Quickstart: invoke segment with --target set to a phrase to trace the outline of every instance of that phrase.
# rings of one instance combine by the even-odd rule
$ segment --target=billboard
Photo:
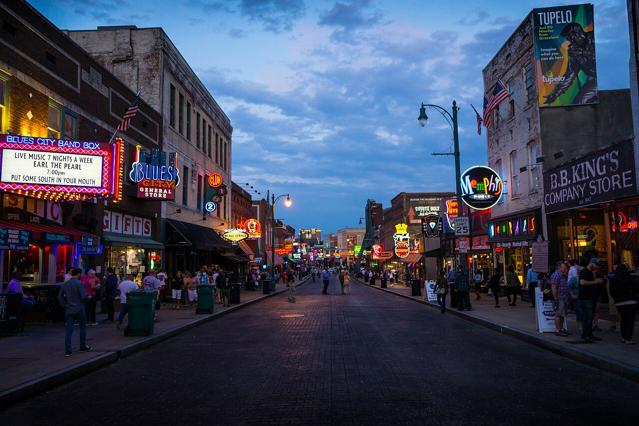
[[[539,106],[565,106],[598,103],[594,29],[594,13],[592,4],[580,4],[582,5],[560,6],[533,10],[535,55]]]

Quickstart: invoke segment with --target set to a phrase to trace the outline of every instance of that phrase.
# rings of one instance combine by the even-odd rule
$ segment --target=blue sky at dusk
[[[279,205],[277,215],[295,227],[318,227],[327,232],[357,224],[369,197],[388,205],[392,197],[402,191],[454,191],[454,170],[452,157],[433,157],[430,153],[452,150],[452,134],[446,122],[434,110],[427,126],[421,129],[417,122],[420,101],[449,107],[454,98],[460,106],[462,168],[486,162],[485,133],[478,137],[471,102],[479,109],[482,103],[482,68],[531,9],[577,2],[519,0],[515,1],[353,0],[330,1],[292,0],[118,0],[32,0],[32,4],[58,27],[69,29],[92,29],[99,25],[136,25],[140,27],[162,27],[231,119],[233,126],[233,178],[237,183],[249,182],[265,194],[267,188],[279,193],[290,192],[295,204],[289,210]],[[605,89],[628,87],[628,29],[625,0],[594,1],[599,87]]]

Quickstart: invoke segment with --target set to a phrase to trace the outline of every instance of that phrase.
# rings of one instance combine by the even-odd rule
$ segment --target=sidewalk
[[[611,322],[603,317],[599,321],[599,326],[603,331],[596,334],[604,340],[593,344],[582,344],[574,314],[570,314],[568,320],[569,337],[558,337],[551,333],[538,333],[537,328],[535,309],[527,302],[519,302],[516,307],[509,306],[505,297],[500,298],[501,308],[495,308],[493,298],[483,293],[479,301],[474,300],[476,295],[471,294],[472,311],[461,311],[449,308],[451,298],[447,295],[447,309],[446,314],[452,314],[500,332],[536,345],[585,364],[621,375],[626,378],[639,382],[639,345],[627,346],[620,343],[619,325],[616,331],[610,331]],[[420,302],[439,310],[439,305],[435,302],[429,302],[424,299],[424,289],[421,296],[411,296],[411,289],[404,286],[397,286],[393,288],[380,289],[379,284],[373,288]],[[635,328],[635,334],[639,338],[639,323]],[[371,286],[359,281],[362,285]]]
[[[164,304],[158,312],[159,321],[155,323],[154,335],[146,337],[125,337],[122,331],[117,330],[115,324],[102,324],[87,328],[87,343],[94,349],[86,354],[78,352],[79,331],[76,326],[73,337],[74,353],[70,358],[64,357],[64,324],[28,324],[23,334],[0,338],[0,408],[78,377],[164,340],[230,312],[272,296],[286,292],[287,288],[281,283],[276,286],[276,291],[265,296],[260,289],[253,291],[241,291],[240,304],[225,308],[220,304],[215,304],[213,314],[195,314],[195,308],[172,309],[170,304]],[[106,315],[98,314],[98,321],[105,319]],[[300,286],[308,277],[295,283]]]

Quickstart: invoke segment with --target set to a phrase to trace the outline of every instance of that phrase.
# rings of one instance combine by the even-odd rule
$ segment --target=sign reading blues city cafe
[[[619,198],[636,194],[636,174],[632,141],[628,140],[593,153],[543,173],[544,189],[544,202],[547,214],[573,208],[612,201]]]

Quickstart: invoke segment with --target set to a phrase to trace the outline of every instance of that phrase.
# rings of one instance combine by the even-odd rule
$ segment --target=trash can
[[[387,288],[387,280],[386,278],[382,278],[381,281],[381,288]]]
[[[148,336],[153,334],[154,328],[155,306],[157,295],[157,291],[135,291],[127,294],[128,320],[128,324],[124,331],[125,336]]]
[[[421,296],[420,284],[420,280],[418,279],[415,279],[411,280],[411,295],[414,296]]]
[[[210,285],[197,285],[197,294],[198,298],[197,303],[196,314],[212,314],[214,310],[214,287]]]
[[[235,284],[231,285],[230,292],[230,304],[239,304],[240,302],[240,284]]]
[[[263,294],[269,294],[271,291],[271,286],[273,282],[272,280],[263,280],[262,283],[263,290]]]
[[[273,280],[271,280],[270,283],[270,292],[274,292],[276,288],[276,282]]]

